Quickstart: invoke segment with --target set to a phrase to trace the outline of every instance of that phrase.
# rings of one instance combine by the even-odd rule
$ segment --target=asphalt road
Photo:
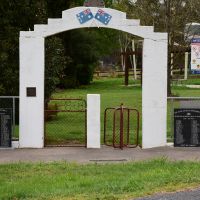
[[[143,198],[138,198],[134,200],[200,200],[200,188],[197,189],[191,190],[190,190],[179,192],[163,194],[160,194],[156,195]]]

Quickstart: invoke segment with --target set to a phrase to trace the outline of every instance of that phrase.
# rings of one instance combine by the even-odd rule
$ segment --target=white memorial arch
[[[142,148],[149,148],[161,146],[166,146],[166,122],[167,100],[167,34],[154,32],[154,27],[150,26],[141,26],[139,20],[130,19],[126,19],[126,13],[107,8],[101,8],[101,11],[108,13],[110,17],[110,21],[105,24],[94,18],[83,23],[79,20],[77,15],[88,9],[89,9],[94,16],[98,12],[99,8],[95,7],[76,7],[62,12],[62,18],[58,19],[48,19],[48,24],[34,26],[34,31],[24,31],[20,32],[20,125],[19,148],[44,148],[44,85],[45,51],[45,38],[69,30],[89,27],[108,28],[119,30],[144,38],[143,47],[143,73],[142,96]],[[87,123],[92,126],[94,118]],[[31,95],[27,94],[28,90],[32,90]],[[89,140],[92,144],[93,138],[89,138]],[[96,129],[100,129],[98,123]],[[88,147],[96,147],[89,144]],[[94,132],[92,137],[96,137]]]

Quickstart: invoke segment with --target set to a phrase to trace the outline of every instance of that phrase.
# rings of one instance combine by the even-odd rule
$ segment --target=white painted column
[[[187,80],[188,78],[188,65],[189,53],[187,52],[185,52],[185,64],[184,75],[184,79]]]
[[[44,147],[44,38],[40,37],[20,37],[20,119],[19,142],[20,148],[40,148]],[[27,87],[36,87],[36,97],[27,97]]]
[[[164,146],[166,145],[167,139],[166,135],[167,133],[166,128],[167,118],[166,120],[167,114],[167,37],[165,41],[159,41],[148,39],[144,39],[143,54],[143,71],[142,106],[142,148],[150,148]]]
[[[98,94],[88,94],[87,97],[87,148],[100,148],[100,95]]]

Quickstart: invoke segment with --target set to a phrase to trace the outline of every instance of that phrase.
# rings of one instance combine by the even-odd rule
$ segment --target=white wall
[[[100,95],[98,94],[88,94],[87,97],[87,148],[100,148]]]
[[[34,37],[20,37],[20,128],[19,133],[20,131],[19,138],[20,148],[30,147],[31,148],[42,148],[44,145],[44,85],[44,38],[38,37],[32,38]],[[36,97],[26,97],[26,87],[36,87]]]
[[[149,148],[161,146],[166,146],[166,136],[167,130],[166,132],[167,112],[167,41],[159,41],[148,39],[144,39],[143,54],[143,85],[142,90],[143,88],[142,95],[142,148]]]

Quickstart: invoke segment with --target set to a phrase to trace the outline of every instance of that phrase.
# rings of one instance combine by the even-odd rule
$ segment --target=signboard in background
[[[11,147],[11,141],[12,125],[12,109],[7,108],[3,109],[5,108],[0,108],[0,147]]]
[[[200,38],[193,38],[191,41],[191,73],[194,74],[200,74]]]

